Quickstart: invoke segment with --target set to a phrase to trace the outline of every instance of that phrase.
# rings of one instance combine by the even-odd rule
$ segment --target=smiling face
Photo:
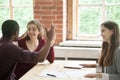
[[[39,31],[36,25],[34,24],[29,24],[27,27],[27,34],[30,38],[31,39],[37,38],[40,32]]]
[[[101,35],[103,39],[103,42],[110,42],[111,38],[111,37],[113,34],[113,30],[110,30],[104,26],[101,26]]]

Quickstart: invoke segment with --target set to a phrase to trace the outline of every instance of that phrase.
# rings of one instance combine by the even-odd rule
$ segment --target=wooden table
[[[96,80],[95,78],[91,79],[87,78],[84,78],[83,76],[88,73],[95,73],[96,71],[96,69],[94,68],[88,68],[74,69],[64,68],[65,65],[68,65],[79,66],[79,64],[86,63],[88,64],[93,63],[97,63],[94,61],[70,61],[60,60],[56,60],[54,63],[50,64],[50,63],[46,61],[42,63],[39,63],[35,66],[22,77],[21,76],[20,80]],[[50,76],[46,74],[51,74],[56,76]]]

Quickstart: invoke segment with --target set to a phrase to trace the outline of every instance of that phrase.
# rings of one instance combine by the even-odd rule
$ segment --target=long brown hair
[[[111,37],[110,44],[106,43],[108,42],[104,42],[103,41],[102,46],[101,56],[99,60],[99,65],[101,66],[105,66],[112,65],[113,61],[113,59],[115,51],[119,46],[119,28],[118,24],[112,21],[107,21],[101,24],[101,26],[103,26],[110,30],[113,30],[113,33]]]

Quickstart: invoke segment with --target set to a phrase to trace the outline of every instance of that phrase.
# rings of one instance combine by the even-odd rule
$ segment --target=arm
[[[102,80],[106,80],[105,78],[108,77],[108,79],[107,80],[119,80],[120,78],[120,61],[119,63],[120,59],[120,49],[119,49],[115,51],[115,53],[112,66],[108,66],[109,70],[107,70],[107,73],[102,73]]]
[[[98,65],[95,64],[79,64],[85,68],[94,68]]]
[[[109,66],[106,67],[106,73],[101,73],[93,74],[89,74],[85,75],[85,77],[92,78],[96,77],[97,79],[99,75],[100,77],[101,75],[102,80],[119,80],[120,78],[120,61],[119,63],[120,59],[120,50],[117,50],[115,53],[115,55],[113,61],[113,65]]]
[[[54,34],[53,37],[51,44],[51,47],[49,53],[47,57],[47,60],[51,63],[55,62],[54,61],[54,46],[56,38],[56,34]],[[54,31],[54,33],[55,33],[55,32]]]
[[[15,60],[13,61],[18,62],[22,63],[20,62],[24,63],[22,62],[27,63],[35,63],[39,61],[39,62],[43,62],[46,58],[48,54],[49,48],[50,50],[51,43],[54,33],[54,28],[53,25],[49,31],[46,29],[46,42],[44,46],[43,45],[42,49],[39,50],[41,51],[35,52],[31,52],[27,50],[23,50],[22,48],[16,47],[14,44],[14,50],[12,46],[13,53],[15,53],[14,56]]]
[[[51,63],[55,62],[54,61],[54,47],[53,45],[50,49],[49,53],[47,57],[47,60]]]
[[[45,28],[46,32],[46,42],[42,49],[38,52],[38,61],[43,62],[46,58],[48,54],[48,52],[50,49],[51,42],[53,38],[54,32],[54,28],[52,24],[50,31],[49,29],[49,31],[46,29]]]
[[[54,61],[54,46],[56,38],[56,35],[54,30],[53,40],[52,38],[50,50],[48,56],[47,55],[47,60],[51,63],[55,62]]]
[[[115,73],[113,74],[109,74],[109,80],[119,80],[120,78],[120,49],[116,50],[114,59],[113,63],[114,65],[113,66],[114,70],[117,70],[113,72]]]

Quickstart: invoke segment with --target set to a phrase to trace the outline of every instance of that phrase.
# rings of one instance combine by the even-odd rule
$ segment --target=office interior
[[[0,10],[1,18],[2,16],[0,24],[2,24],[2,20],[3,21],[7,19],[13,19],[17,20],[19,24],[23,24],[22,23],[24,20],[26,25],[28,23],[27,22],[33,19],[39,20],[43,26],[44,25],[46,28],[50,28],[51,24],[54,24],[55,28],[56,38],[54,46],[55,54],[55,60],[59,60],[70,61],[68,60],[77,61],[82,61],[80,60],[87,61],[97,61],[99,57],[101,49],[102,41],[100,35],[99,27],[102,22],[109,19],[119,22],[114,16],[118,15],[119,11],[112,14],[112,6],[114,11],[114,9],[119,9],[120,5],[116,3],[120,3],[120,1],[110,0],[21,0],[1,0]],[[25,31],[26,26],[27,25],[23,26],[22,25],[20,35]],[[18,13],[21,14],[20,19],[18,16],[16,12],[20,12]],[[88,27],[94,26],[97,26],[92,29]],[[107,14],[110,15],[114,15],[110,17],[108,17]],[[26,17],[29,13],[30,17]],[[85,29],[83,26],[83,25],[87,26]],[[25,14],[24,12],[24,8],[26,12]],[[94,14],[96,15],[94,16],[90,16]],[[94,31],[92,32],[88,30],[92,30]],[[4,16],[2,15],[6,15],[6,17]],[[29,8],[28,9],[28,10],[25,9]],[[2,11],[3,9],[4,11],[4,12]],[[93,32],[95,31],[96,29],[96,32]],[[90,19],[92,20],[87,20]],[[81,31],[84,30],[83,32]],[[106,7],[107,5],[107,9]],[[110,10],[109,8],[110,6]],[[86,12],[86,16],[85,14]]]

